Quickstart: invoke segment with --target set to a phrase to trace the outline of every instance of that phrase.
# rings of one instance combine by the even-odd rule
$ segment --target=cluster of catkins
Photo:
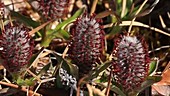
[[[148,49],[143,37],[141,36],[131,36],[127,34],[123,34],[114,40],[114,46],[112,54],[114,58],[112,63],[113,67],[114,80],[123,86],[124,91],[128,92],[140,86],[148,74],[149,58],[148,53]],[[98,61],[103,57],[103,53],[105,46],[105,33],[103,28],[101,24],[103,20],[95,18],[95,15],[89,15],[86,11],[76,20],[70,32],[72,36],[71,41],[69,44],[69,56],[72,60],[79,68],[80,78],[89,73],[94,67],[96,63],[101,63]],[[2,63],[7,70],[12,73],[21,72],[26,66],[30,62],[28,62],[32,55],[33,43],[30,37],[28,31],[29,33],[30,29],[21,24],[12,21],[13,25],[9,23],[5,26],[1,33],[0,40],[0,48],[3,50],[0,50],[0,54],[3,61]],[[67,14],[70,0],[38,0],[39,6],[38,10],[47,20],[62,17]],[[62,72],[64,71],[59,70]]]
[[[2,61],[3,66],[11,73],[22,73],[22,71],[24,71],[29,63],[30,58],[32,57],[33,45],[33,40],[32,40],[30,35],[29,34],[30,29],[22,24],[15,21],[16,22],[9,22],[9,23],[4,25],[4,29],[2,26],[1,30],[0,41],[0,45],[1,51],[0,49],[0,54]],[[38,0],[38,5],[37,3],[38,8],[37,11],[47,20],[59,18],[61,18],[68,14],[68,7],[70,4],[71,0]],[[5,7],[3,2],[0,2],[0,12],[1,14],[0,19],[2,20],[4,17],[4,11]]]
[[[130,36],[127,34],[122,34],[124,35],[119,35],[119,38],[115,38],[114,42],[114,46],[112,54],[114,58],[112,63],[113,67],[114,80],[123,86],[124,91],[128,92],[140,86],[143,81],[145,80],[147,75],[148,75],[148,66],[149,62],[148,49],[143,37],[139,36]],[[76,20],[72,29],[72,40],[70,43],[69,51],[69,55],[73,62],[74,63],[79,67],[79,70],[80,78],[89,73],[93,68],[96,63],[99,63],[99,59],[101,59],[104,54],[103,54],[105,43],[105,33],[103,29],[101,24],[101,20],[95,18],[95,15],[90,16],[89,14],[85,12],[81,17]]]

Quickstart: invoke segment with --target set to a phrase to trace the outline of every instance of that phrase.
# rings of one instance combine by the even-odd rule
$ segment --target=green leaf
[[[40,24],[38,22],[34,21],[30,18],[23,15],[17,12],[13,11],[11,11],[11,16],[16,18],[18,20],[29,26],[33,27],[34,28],[38,27]]]
[[[93,78],[97,77],[99,74],[101,72],[105,70],[110,66],[111,66],[111,62],[113,61],[107,61],[105,62],[95,69],[95,70],[92,75]]]
[[[152,85],[157,82],[158,82],[163,78],[160,76],[148,76],[146,80],[146,81],[143,82],[140,88],[136,89],[136,92],[140,93],[142,91],[146,88]]]
[[[149,68],[149,75],[151,75],[155,73],[158,67],[159,62],[158,59],[154,59],[156,60],[151,61]]]
[[[63,88],[63,87],[60,76],[59,75],[59,71],[57,71],[56,75],[55,86],[58,88]]]
[[[60,55],[54,53],[54,55],[59,63],[62,63],[61,66],[64,70],[67,70],[68,74],[69,74],[75,77],[76,79],[78,76],[78,70],[77,66],[71,63],[66,59],[62,58],[62,56],[58,56]]]
[[[116,93],[121,96],[127,96],[123,93],[124,92],[120,90],[117,86],[113,85],[114,86],[111,86],[110,90],[114,91]]]
[[[52,67],[52,63],[48,63],[50,64],[45,65],[38,74],[38,77],[40,77],[46,73],[47,73],[48,70]]]
[[[122,31],[121,30],[122,27],[118,26],[114,26],[111,28],[111,32],[108,34],[106,34],[107,39],[108,38],[111,37],[116,34]]]
[[[58,30],[48,30],[47,32],[47,36],[52,36],[52,33],[54,36],[52,37],[56,37],[64,39],[69,39],[70,38],[70,34],[66,31],[62,29]],[[55,34],[53,34],[54,32]],[[47,37],[47,39],[48,39],[48,38]]]
[[[28,86],[33,86],[35,84],[35,80],[34,82],[35,78],[33,76],[32,78],[26,79],[25,80],[25,84]]]
[[[16,81],[16,83],[20,86],[33,86],[35,84],[35,80],[34,82],[35,78],[34,77],[27,79],[23,80],[25,79],[19,77]]]
[[[130,12],[130,10],[131,9],[133,2],[133,0],[127,0],[127,7]]]
[[[52,39],[55,39],[53,38],[58,37],[68,39],[69,38],[69,34],[65,31],[64,30],[65,27],[70,23],[76,20],[77,18],[78,17],[84,12],[85,8],[81,8],[83,9],[80,9],[71,17],[58,25],[57,26],[52,32],[46,32],[49,33],[46,37],[42,40],[41,45],[45,47],[48,47]]]
[[[113,61],[107,61],[105,62],[99,66],[93,71],[90,73],[89,77],[84,80],[88,81],[97,77],[101,72],[105,70],[110,66],[111,66],[111,62]]]
[[[23,86],[25,84],[24,79],[20,78],[18,78],[16,82],[19,86]]]
[[[118,94],[118,96],[127,96],[125,94],[120,88],[115,85],[111,85],[110,90]],[[105,84],[101,83],[97,83],[97,85],[105,88],[107,87]]]

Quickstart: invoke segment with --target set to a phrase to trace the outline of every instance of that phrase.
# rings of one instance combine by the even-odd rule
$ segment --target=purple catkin
[[[39,5],[38,12],[39,10],[41,14],[48,20],[54,19],[57,18],[61,18],[66,17],[69,12],[69,7],[71,3],[71,0],[38,0]]]
[[[72,29],[72,34],[71,32],[72,37],[72,41],[70,42],[69,51],[69,55],[72,60],[79,68],[80,77],[81,77],[85,74],[89,74],[87,73],[92,70],[94,64],[98,62],[99,62],[99,58],[102,58],[103,54],[104,46],[104,42],[105,38],[104,36],[105,34],[101,25],[100,26],[101,21],[100,19],[96,19],[94,15],[92,16],[90,16],[86,13],[84,13],[81,17],[76,20]]]
[[[32,55],[33,46],[33,42],[30,37],[28,32],[31,31],[28,28],[22,25],[20,25],[14,22],[14,26],[10,26],[12,25],[9,23],[5,26],[5,28],[0,37],[0,48],[1,46],[2,50],[0,50],[1,57],[3,60],[2,65],[11,73],[15,73],[23,71],[27,66]]]
[[[148,48],[145,41],[143,37],[137,36],[120,35],[120,37],[114,41],[113,57],[117,59],[113,60],[113,72],[115,81],[122,85],[123,88],[125,92],[127,92],[131,91],[140,86],[143,81],[145,80],[148,75],[148,69],[150,60],[149,57],[148,52]]]

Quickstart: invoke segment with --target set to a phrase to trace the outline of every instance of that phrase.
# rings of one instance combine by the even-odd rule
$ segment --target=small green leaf
[[[16,83],[20,86],[33,86],[35,84],[35,80],[34,82],[35,78],[34,77],[27,79],[25,79],[25,80],[19,77],[16,81]]]
[[[113,61],[107,61],[105,62],[99,66],[93,71],[89,74],[91,74],[86,80],[88,81],[92,79],[97,77],[101,72],[105,70],[110,66],[111,66],[111,62]]]
[[[57,71],[56,75],[55,86],[58,88],[63,88],[63,87],[60,76],[59,75],[59,71]]]
[[[41,25],[37,22],[35,21],[34,21],[30,18],[23,15],[17,12],[13,11],[11,11],[11,15],[17,19],[18,20],[22,22],[27,25],[32,27],[35,28]]]
[[[112,37],[114,37],[112,36],[118,33],[121,32],[121,28],[123,27],[118,26],[114,26],[111,28],[111,32],[108,34],[106,34],[106,36],[107,38]]]
[[[84,12],[85,8],[81,8],[83,9],[80,9],[71,17],[58,25],[57,26],[54,30],[51,31],[53,32],[46,32],[49,33],[46,37],[42,40],[41,45],[45,47],[48,47],[52,39],[55,39],[53,38],[58,37],[68,39],[69,38],[69,34],[65,31],[64,32],[64,28],[67,27],[65,26],[72,22],[76,20],[77,18],[78,17]]]
[[[124,92],[117,86],[115,85],[111,85],[110,90],[118,94],[118,96],[126,96]],[[102,83],[97,83],[97,85],[105,88],[108,86]]]
[[[121,96],[127,96],[123,93],[124,92],[120,90],[117,86],[113,85],[113,87],[112,85],[110,90],[114,91],[116,93]]]
[[[16,82],[19,86],[23,86],[25,84],[24,79],[20,78],[18,78]]]
[[[80,9],[71,17],[60,24],[55,28],[55,30],[59,30],[60,28],[63,29],[67,26],[65,25],[67,25],[72,22],[76,20],[78,16],[79,17],[83,12],[84,14],[85,8],[82,8]]]
[[[77,66],[71,63],[66,59],[63,59],[62,56],[60,56],[54,53],[54,55],[59,63],[62,63],[61,67],[65,70],[67,70],[68,74],[69,74],[75,77],[76,79],[78,76],[78,68],[76,67]]]
[[[150,66],[149,71],[149,75],[151,75],[155,73],[158,67],[159,62],[157,58],[152,61],[151,62],[149,68]]]
[[[51,68],[49,67],[52,67],[52,63],[48,63],[50,64],[45,65],[38,74],[39,78],[40,77],[44,74],[48,72],[47,71]]]
[[[33,86],[35,83],[34,79],[35,81],[34,77],[33,77],[29,79],[25,79],[25,84],[28,86]]]
[[[101,72],[105,70],[110,66],[111,66],[112,61],[107,61],[105,62],[98,67],[96,68],[95,73],[93,76],[96,76]]]

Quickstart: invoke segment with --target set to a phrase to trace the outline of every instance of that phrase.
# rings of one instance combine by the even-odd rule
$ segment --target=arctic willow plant
[[[0,37],[0,48],[1,46],[2,50],[0,50],[1,57],[3,60],[2,65],[12,74],[17,74],[23,72],[26,68],[27,64],[28,64],[30,59],[32,55],[33,45],[33,41],[32,41],[30,36],[28,32],[30,31],[30,29],[22,25],[15,22],[13,22],[13,27],[10,22],[7,24],[2,32],[1,36]]]
[[[143,37],[138,36],[120,35],[121,36],[117,39],[115,39],[113,53],[114,60],[113,61],[113,72],[115,81],[122,85],[124,93],[125,92],[131,92],[137,88],[141,86],[142,82],[145,80],[148,75],[148,69],[150,60],[148,54],[148,49]]]
[[[96,62],[99,62],[99,58],[102,58],[103,54],[104,46],[104,36],[105,34],[103,30],[101,25],[100,24],[101,20],[100,19],[96,19],[94,15],[92,16],[85,12],[81,17],[76,20],[72,29],[72,41],[70,42],[69,55],[70,57],[77,66],[78,64],[79,69],[80,77],[86,74],[88,74],[88,72],[92,70],[93,67]]]

